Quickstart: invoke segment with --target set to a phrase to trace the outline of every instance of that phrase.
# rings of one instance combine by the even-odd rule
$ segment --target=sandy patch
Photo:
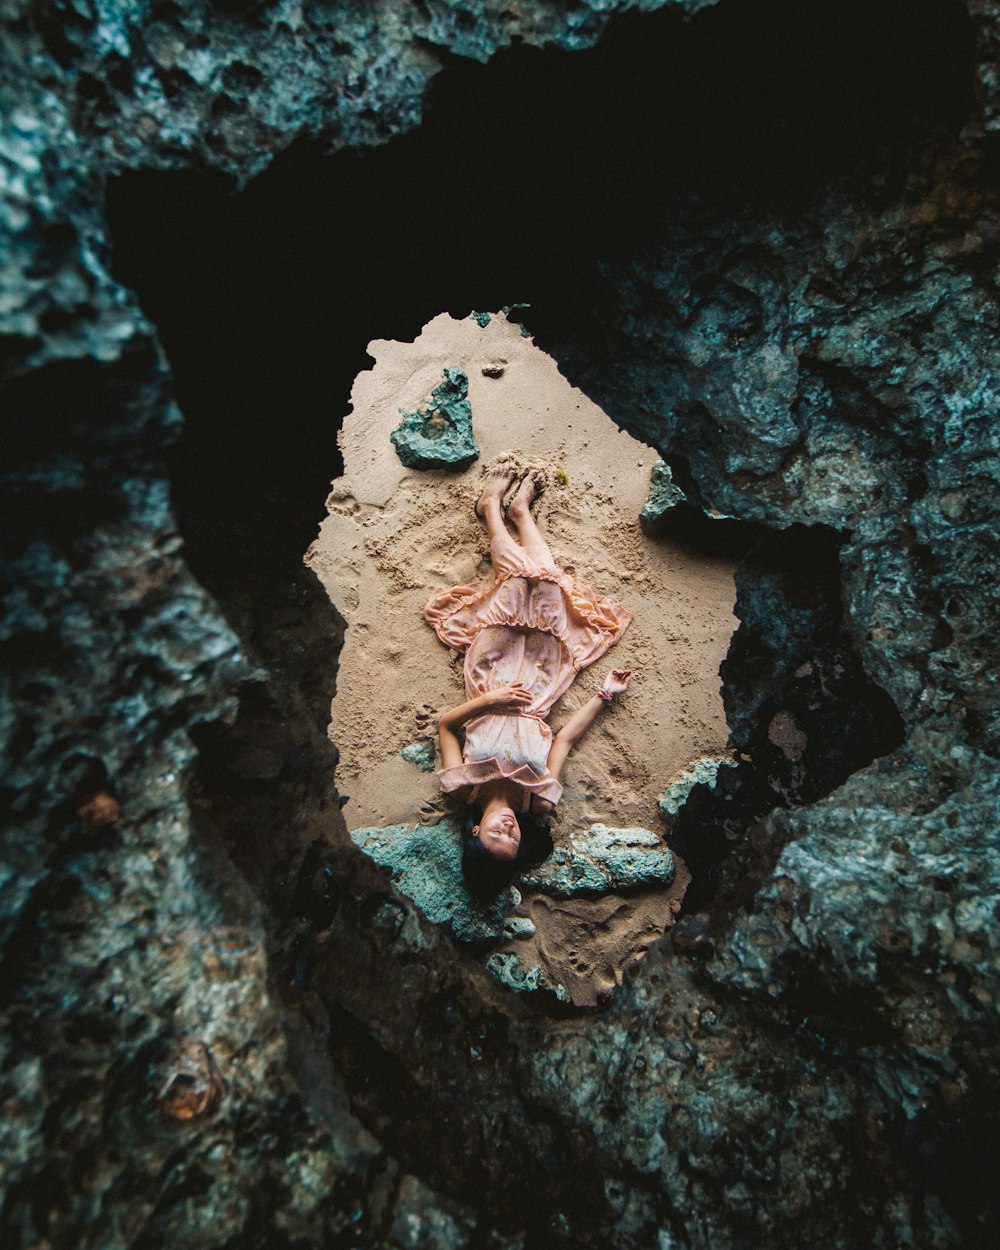
[[[621,983],[625,968],[641,959],[650,945],[675,923],[691,874],[683,862],[677,858],[674,881],[667,889],[638,891],[633,893],[561,899],[542,894],[528,894],[516,912],[529,918],[535,927],[535,935],[506,942],[498,951],[515,954],[522,968],[541,966],[546,982],[562,986],[569,1000],[578,1006],[591,1006],[606,1000]]]
[[[535,514],[558,561],[566,569],[632,610],[634,623],[606,659],[584,672],[551,714],[556,731],[611,667],[634,667],[632,689],[594,727],[567,764],[556,830],[602,821],[613,826],[661,827],[656,804],[666,785],[701,756],[724,753],[727,735],[717,675],[734,627],[732,562],[698,555],[671,542],[646,538],[637,523],[657,452],[628,436],[559,373],[556,363],[500,315],[482,329],[472,318],[458,321],[445,314],[432,320],[413,344],[377,340],[368,346],[376,367],[358,377],[340,439],[346,467],[327,500],[329,514],[306,558],[349,623],[333,704],[330,735],[340,749],[339,788],[350,797],[344,813],[350,828],[439,819],[445,808],[433,776],[399,757],[403,746],[434,737],[437,712],[463,700],[462,656],[443,647],[421,616],[432,589],[490,576],[485,530],[472,514],[484,464],[502,451],[517,451],[565,472],[568,482],[546,491]],[[462,473],[404,468],[389,438],[403,410],[415,411],[441,380],[445,365],[467,372],[475,436],[481,448],[481,460]],[[502,360],[502,377],[488,377],[481,371]]]

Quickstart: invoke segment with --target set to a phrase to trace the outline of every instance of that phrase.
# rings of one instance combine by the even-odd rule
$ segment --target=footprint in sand
[[[332,496],[327,503],[328,511],[333,514],[350,517],[355,516],[361,511],[361,505],[351,496],[345,496],[334,500]]]
[[[613,988],[616,982],[615,970],[601,939],[605,926],[599,923],[591,929],[595,919],[592,909],[605,910],[602,905],[612,900],[553,900],[543,896],[536,896],[529,905],[529,914],[536,927],[539,955],[544,968],[554,982],[565,985],[574,1001],[581,1002],[591,1000],[598,991]]]
[[[538,957],[549,980],[565,986],[574,1004],[583,1005],[605,1001],[608,993],[621,983],[625,968],[638,962],[650,947],[673,923],[679,903],[667,893],[656,891],[627,896],[609,895],[595,898],[553,899],[543,895],[532,896],[528,904],[528,913],[535,926]]]
[[[589,963],[574,950],[567,951],[567,960],[569,964],[577,974],[584,977],[589,976],[591,969]]]
[[[443,817],[445,813],[444,803],[438,798],[430,798],[421,803],[418,809],[418,822],[424,824],[438,823]]]

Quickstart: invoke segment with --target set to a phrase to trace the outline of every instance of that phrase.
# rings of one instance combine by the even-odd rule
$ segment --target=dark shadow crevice
[[[224,828],[236,858],[267,895],[293,900],[297,837],[271,838],[276,823],[295,829],[303,804],[337,821],[331,775],[336,756],[323,736],[343,627],[300,557],[315,531],[328,482],[341,468],[335,436],[370,337],[412,339],[432,315],[530,301],[529,324],[542,345],[565,351],[574,383],[615,366],[608,354],[622,326],[600,337],[600,262],[649,250],[680,203],[696,231],[698,202],[795,216],[837,181],[854,175],[860,196],[874,193],[857,166],[880,171],[882,195],[903,184],[912,149],[957,132],[972,108],[969,29],[962,5],[948,2],[796,5],[731,1],[685,22],[672,12],[616,20],[598,49],[577,55],[515,47],[484,67],[454,59],[433,84],[425,125],[377,150],[324,156],[316,145],[297,143],[239,195],[225,177],[208,174],[129,174],[110,184],[108,202],[116,275],[137,290],[165,343],[186,425],[170,459],[172,487],[190,565],[219,603],[269,681],[246,688],[238,723],[199,730],[198,802]],[[692,506],[684,541],[743,553],[738,631],[723,672],[734,746],[753,760],[723,771],[715,792],[695,790],[674,836],[696,874],[690,905],[706,904],[720,882],[721,864],[748,824],[773,806],[812,801],[899,740],[901,724],[887,697],[866,678],[840,619],[836,535],[802,531],[777,535],[734,521],[705,524]],[[692,293],[688,315],[752,336],[756,322],[742,289],[716,286]],[[692,499],[700,502],[695,474],[680,452],[671,461]],[[879,420],[861,394],[855,404],[863,427]]]
[[[776,836],[746,838],[746,831],[772,809],[812,803],[832,792],[854,772],[903,743],[905,724],[890,695],[866,674],[843,615],[839,553],[845,537],[828,527],[793,526],[789,530],[759,536],[738,564],[736,614],[740,622],[721,670],[723,696],[737,765],[720,768],[716,787],[695,786],[671,832],[671,843],[692,869],[693,879],[684,903],[688,914],[712,904],[715,928],[724,924],[732,912],[748,906],[777,861],[784,843]]]

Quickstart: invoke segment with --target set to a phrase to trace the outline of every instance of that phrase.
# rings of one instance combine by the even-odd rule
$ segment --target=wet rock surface
[[[720,3],[689,26],[647,26],[633,43],[613,26],[601,62],[574,51],[588,99],[626,99],[631,83],[653,81],[644,59],[683,49],[676,80],[717,130],[688,155],[645,162],[675,172],[669,202],[641,203],[641,161],[629,161],[635,233],[614,233],[621,178],[586,199],[593,233],[572,234],[575,285],[559,300],[558,230],[495,299],[493,290],[428,290],[431,310],[525,297],[528,272],[544,286],[527,324],[568,375],[632,432],[653,440],[692,506],[765,531],[746,551],[739,614],[743,623],[724,673],[735,744],[750,759],[695,788],[677,816],[678,848],[696,871],[690,910],[602,1012],[510,994],[360,854],[345,835],[330,777],[325,696],[333,677],[340,625],[303,574],[293,573],[321,491],[297,503],[299,477],[257,437],[245,363],[200,387],[189,343],[150,276],[146,312],[111,271],[104,179],[126,169],[214,169],[242,182],[301,133],[333,149],[382,141],[417,123],[427,82],[451,55],[486,59],[517,36],[570,49],[593,44],[607,25],[607,6],[7,6],[0,310],[9,525],[4,527],[5,792],[11,823],[0,881],[4,1244],[154,1246],[994,1247],[1000,1218],[992,1175],[997,1164],[996,901],[1000,890],[995,680],[996,366],[996,7],[960,4],[817,6],[827,37],[797,42],[793,6]],[[693,85],[745,62],[799,66],[813,93],[715,108]],[[177,279],[216,219],[197,201],[201,235],[182,214],[157,236],[159,210],[178,202],[135,183],[139,217]],[[231,363],[199,317],[246,339],[233,307],[191,301],[184,316],[209,349]],[[635,110],[616,143],[652,143]],[[848,92],[873,129],[826,106]],[[546,146],[554,171],[584,124]],[[248,490],[261,502],[253,522],[230,506]],[[875,95],[864,93],[865,65],[875,65]]]

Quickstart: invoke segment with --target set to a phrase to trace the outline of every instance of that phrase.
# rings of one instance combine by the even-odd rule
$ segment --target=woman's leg
[[[524,477],[519,488],[507,509],[507,516],[515,524],[521,546],[534,562],[539,565],[558,568],[550,550],[530,511],[531,505],[544,488],[545,480],[541,471],[532,468]]]
[[[491,559],[496,572],[509,572],[522,564],[522,552],[506,527],[502,507],[502,499],[516,475],[515,471],[510,462],[502,461],[489,471],[484,489],[475,507],[476,515],[485,522],[490,540]]]

